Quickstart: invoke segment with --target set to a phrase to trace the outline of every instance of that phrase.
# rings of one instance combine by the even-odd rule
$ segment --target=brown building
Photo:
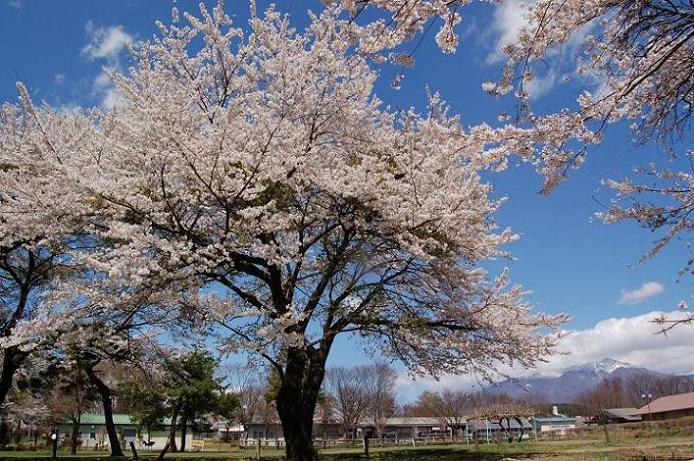
[[[642,416],[644,420],[660,420],[678,418],[688,416],[694,416],[694,392],[679,394],[661,397],[638,409],[632,414]]]

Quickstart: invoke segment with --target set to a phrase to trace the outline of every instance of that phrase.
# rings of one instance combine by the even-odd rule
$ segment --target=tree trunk
[[[519,425],[519,432],[518,443],[521,443],[523,439],[524,434],[524,430],[523,421],[521,417],[516,418],[516,420]]]
[[[76,417],[73,420],[71,438],[71,454],[74,455],[77,453],[77,449],[78,437],[81,420],[81,414],[78,413]]]
[[[300,400],[290,401],[285,401],[280,405],[278,396],[278,413],[282,424],[283,432],[286,444],[286,453],[288,461],[313,461],[313,439],[312,435],[313,423],[313,410],[303,406]]]
[[[101,398],[104,412],[105,422],[112,458],[117,456],[121,457],[124,456],[120,443],[113,418],[113,406],[111,390],[96,374],[92,367],[86,367],[85,371],[92,383],[96,388]]]
[[[288,461],[314,461],[313,434],[313,419],[318,397],[325,372],[325,361],[331,343],[327,343],[319,350],[312,349],[304,350],[297,348],[289,348],[287,352],[287,361],[276,398],[277,410],[281,422],[286,445],[286,455]]]
[[[181,404],[180,402],[177,402],[173,409],[171,423],[171,427],[169,436],[170,444],[169,450],[172,452],[177,452],[176,437],[176,433],[177,421],[180,410]]]
[[[188,420],[187,416],[184,416],[182,420],[181,429],[181,439],[180,452],[185,452],[186,444],[187,428],[188,424]]]
[[[12,387],[12,382],[15,373],[19,368],[22,359],[21,355],[17,353],[16,347],[9,347],[3,351],[2,360],[2,372],[0,372],[0,408],[4,402]]]
[[[2,370],[0,373],[0,408],[2,407],[11,388],[13,381],[14,374],[18,370],[22,363],[28,356],[30,352],[20,350],[18,346],[11,346],[3,350],[3,357]],[[29,296],[32,285],[31,280],[33,276],[35,267],[35,262],[33,253],[29,250],[28,255],[28,265],[27,270],[24,276],[24,280],[19,286],[19,295],[14,313],[8,323],[3,326],[2,337],[9,337],[20,319],[22,319],[29,300]],[[0,434],[3,447],[6,443],[7,434]]]
[[[6,423],[4,411],[0,410],[0,447],[6,447],[10,442],[10,436],[9,431],[10,433],[9,425]]]

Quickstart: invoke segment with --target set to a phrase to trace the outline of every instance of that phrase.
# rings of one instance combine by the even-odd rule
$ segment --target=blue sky
[[[579,332],[596,331],[596,324],[606,319],[639,319],[632,334],[651,336],[653,328],[642,315],[655,310],[673,311],[678,301],[686,298],[692,305],[692,278],[677,279],[689,251],[681,241],[675,243],[644,264],[636,265],[640,255],[648,250],[655,236],[631,223],[607,225],[592,221],[590,216],[601,208],[594,198],[606,199],[607,193],[599,188],[600,180],[628,174],[630,168],[654,157],[664,163],[665,157],[652,146],[635,147],[625,126],[610,126],[605,143],[591,150],[587,163],[547,198],[537,194],[542,180],[531,168],[522,165],[490,178],[496,194],[510,197],[497,217],[501,226],[512,226],[523,238],[509,248],[517,260],[508,262],[513,279],[535,293],[530,297],[540,310],[552,313],[566,312],[573,316],[566,328]],[[54,106],[72,107],[109,104],[110,86],[100,75],[104,66],[125,69],[128,55],[122,48],[124,42],[148,39],[156,32],[155,19],[168,21],[171,2],[120,1],[116,2],[0,0],[0,101],[17,101],[15,82],[22,79],[35,101],[44,100]],[[518,21],[511,1],[498,8],[484,2],[463,8],[462,43],[455,55],[444,55],[435,47],[433,36],[425,37],[415,54],[416,66],[407,71],[399,92],[389,86],[396,69],[382,67],[377,92],[386,103],[401,109],[412,105],[423,110],[427,87],[439,91],[467,126],[484,121],[494,123],[497,113],[512,110],[510,101],[493,101],[480,88],[481,83],[498,78],[501,65],[496,53],[499,41],[511,34]],[[610,349],[610,336],[602,337],[605,355],[668,371],[694,372],[694,361],[661,360],[674,353],[673,340],[660,337],[661,345],[648,338],[648,346],[633,343],[624,350]],[[548,73],[541,77],[533,107],[539,112],[553,110],[572,102],[581,89],[575,79],[560,83],[562,74]],[[366,358],[349,339],[342,339],[333,357],[333,363],[352,363]],[[319,1],[299,0],[281,3],[283,11],[290,11],[298,25],[305,23],[307,8],[320,9]],[[568,46],[556,60],[561,63],[561,72],[571,76],[576,50]],[[675,340],[677,353],[694,352],[694,335],[690,333]],[[228,2],[226,9],[241,20],[247,16],[246,2]],[[196,11],[196,2],[179,1],[180,10]],[[619,301],[624,292],[643,288],[624,303]],[[679,145],[692,146],[690,134]],[[588,358],[601,359],[599,348]]]

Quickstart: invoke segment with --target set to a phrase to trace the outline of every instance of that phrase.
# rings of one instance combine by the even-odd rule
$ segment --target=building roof
[[[393,427],[411,427],[434,426],[444,426],[455,421],[462,423],[466,421],[467,417],[460,416],[456,418],[440,417],[397,417],[385,418],[384,422],[384,426]],[[370,419],[366,419],[361,422],[360,426],[365,427],[369,427],[374,426],[374,421]]]
[[[602,411],[607,417],[615,419],[623,419],[626,421],[639,421],[642,419],[641,416],[636,416],[637,408],[612,408],[610,409],[603,409]]]
[[[421,426],[437,426],[442,423],[442,419],[434,417],[392,417],[390,418],[386,418],[384,422],[384,426],[402,426],[406,427]],[[367,424],[371,424],[374,422],[367,422]]]
[[[561,415],[555,415],[551,416],[537,416],[532,419],[540,424],[565,423],[575,423],[577,418]]]
[[[81,415],[80,420],[80,425],[106,425],[104,414],[92,413],[86,413]],[[139,424],[131,415],[114,413],[113,416],[114,424],[117,426],[136,426]],[[170,418],[165,418],[161,423],[165,426],[170,425]],[[65,424],[72,423],[67,418],[63,418],[62,423]]]
[[[643,415],[668,412],[681,410],[694,409],[694,392],[672,395],[661,397],[640,408],[633,413],[633,415]]]

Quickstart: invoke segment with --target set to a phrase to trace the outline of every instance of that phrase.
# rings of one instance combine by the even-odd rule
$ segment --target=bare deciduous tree
[[[367,418],[374,426],[377,432],[378,438],[383,437],[383,433],[387,418],[393,416],[396,411],[396,397],[394,392],[397,374],[393,367],[385,362],[379,362],[365,367],[365,388],[368,399]]]
[[[336,409],[336,416],[342,426],[344,438],[355,438],[358,427],[364,418],[369,406],[369,396],[366,388],[369,370],[369,366],[358,366],[354,367],[337,367],[329,369],[326,374],[325,389],[333,397]]]

